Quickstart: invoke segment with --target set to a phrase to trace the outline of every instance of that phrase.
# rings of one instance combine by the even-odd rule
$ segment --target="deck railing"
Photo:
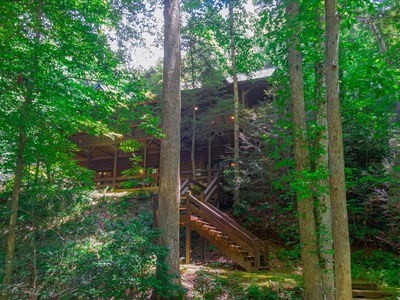
[[[123,176],[96,178],[94,179],[95,187],[100,189],[103,188],[110,187],[118,189],[118,188],[122,188],[121,182],[126,182],[130,180],[136,180],[136,185],[131,188],[136,188],[159,187],[159,173],[154,173],[152,174],[139,174],[133,175],[129,177]],[[218,169],[209,170],[205,169],[196,170],[196,174],[199,174],[196,177],[196,182],[207,184],[209,180],[209,174],[210,172],[213,179],[220,170]],[[181,177],[181,181],[184,182],[186,180],[191,178],[192,172],[190,171],[183,171],[180,173]]]

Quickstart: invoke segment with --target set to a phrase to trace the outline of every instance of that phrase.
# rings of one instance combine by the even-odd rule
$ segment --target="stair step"
[[[199,220],[194,221],[197,223],[195,224],[202,225],[208,225],[209,223],[203,220],[197,219]]]
[[[189,226],[190,229],[198,232],[203,237],[216,246],[223,252],[237,262],[244,268],[249,271],[260,271],[255,269],[255,258],[249,253],[253,251],[249,248],[250,252],[243,249],[239,244],[243,244],[236,238],[234,238],[235,230],[246,233],[246,231],[239,225],[227,218],[222,217],[223,213],[216,208],[207,203],[203,203],[199,197],[199,194],[192,190],[192,194],[188,193],[183,196],[186,202],[182,207],[184,210],[186,205],[191,205],[195,208],[191,212],[190,216],[181,217],[181,222],[183,226]],[[218,200],[215,195],[207,198],[209,202],[218,203],[231,203],[233,199],[224,195]],[[220,222],[227,222],[226,227],[219,227]],[[191,187],[184,190],[187,192],[194,189]],[[233,237],[233,240],[229,237],[227,235]],[[238,245],[235,241],[239,242]]]
[[[245,250],[238,250],[237,253],[239,256],[248,256],[249,254],[249,252]]]
[[[254,257],[252,256],[244,256],[244,261],[253,262],[254,261]]]
[[[380,299],[385,298],[386,294],[381,291],[375,290],[352,290],[352,294],[353,298],[363,298]]]
[[[352,285],[352,289],[355,290],[378,290],[378,287],[376,283],[367,283],[357,282],[353,282]]]
[[[209,230],[209,231],[217,229],[213,226],[209,225],[202,225],[202,229],[205,230]]]
[[[211,235],[218,236],[222,238],[223,236],[221,231],[211,229],[210,231],[209,229],[209,234]]]
[[[238,251],[242,248],[240,246],[233,244],[232,244],[228,247],[232,250],[234,251]]]

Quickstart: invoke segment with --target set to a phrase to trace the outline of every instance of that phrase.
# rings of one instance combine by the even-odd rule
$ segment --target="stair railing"
[[[211,202],[211,201],[213,197],[217,192],[219,188],[219,185],[221,177],[219,173],[217,173],[217,174],[211,181],[204,190],[200,193],[199,198],[202,201],[207,202]],[[218,207],[218,203],[214,203],[214,206]]]
[[[187,202],[185,206],[187,210],[190,206],[189,214],[194,214],[203,219],[209,223],[246,251],[255,257],[255,268],[259,269],[261,265],[260,257],[263,256],[265,260],[266,264],[268,264],[268,244],[258,238],[253,234],[238,224],[232,219],[227,216],[212,205],[210,203],[196,199],[192,194],[186,191],[185,196]],[[190,220],[190,216],[187,215],[187,220]]]

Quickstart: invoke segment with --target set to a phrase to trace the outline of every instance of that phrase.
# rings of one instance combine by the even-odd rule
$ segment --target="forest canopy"
[[[224,178],[217,191],[229,199],[226,209],[236,222],[272,243],[291,245],[302,259],[304,284],[301,289],[306,299],[324,295],[329,299],[345,299],[351,292],[351,279],[363,278],[365,259],[356,249],[366,248],[394,253],[382,271],[382,278],[371,270],[367,272],[372,280],[398,287],[398,253],[400,249],[400,160],[399,122],[400,118],[400,4],[396,0],[366,1],[254,1],[250,12],[248,1],[237,0],[97,1],[4,1],[0,5],[0,208],[0,299],[46,299],[147,297],[150,293],[179,298],[184,291],[179,288],[179,232],[180,176],[179,161],[182,148],[190,154],[191,180],[198,181],[199,166],[195,164],[201,147],[219,141],[226,150],[216,163],[207,160],[209,185],[212,165],[223,166],[220,171]],[[135,154],[157,140],[161,149],[158,230],[151,228],[151,213],[136,213],[129,197],[114,201],[94,197],[93,170],[79,163],[77,151],[85,151],[87,162],[94,148],[80,149],[72,137],[79,133],[119,141],[131,134],[133,124],[153,139],[147,145],[133,140],[114,149],[116,156],[126,151],[135,165],[126,174],[142,172],[146,167]],[[148,70],[133,67],[132,52],[145,47],[148,34],[160,45],[164,44],[164,59]],[[241,80],[262,69],[275,70],[265,81],[263,99],[250,107],[243,98],[257,83],[255,79]],[[161,6],[165,9],[164,35],[159,31]],[[248,90],[238,90],[241,81],[247,81]],[[355,254],[350,262],[350,246]]]

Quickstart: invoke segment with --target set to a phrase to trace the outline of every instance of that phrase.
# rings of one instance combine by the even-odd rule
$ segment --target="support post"
[[[200,192],[200,193],[199,197],[201,202],[205,202],[205,198],[206,196],[204,192]]]
[[[211,133],[210,136],[208,140],[208,162],[207,175],[207,179],[208,185],[211,181],[212,173],[212,161],[211,156],[212,146],[212,142]]]
[[[112,186],[115,190],[116,186],[116,182],[117,164],[118,156],[119,144],[114,145],[116,146],[112,145],[111,146],[114,150],[114,158],[113,173],[113,177]]]
[[[190,210],[191,205],[189,197],[187,197],[186,200],[186,264],[190,264],[191,256],[191,252],[190,254],[191,248],[191,229],[190,225],[191,215],[191,208]]]
[[[254,260],[255,266],[254,266],[257,271],[259,271],[260,267],[260,240],[257,238],[255,238],[254,241]]]
[[[86,153],[87,155],[87,159],[86,166],[89,170],[90,156],[90,155],[96,147],[89,147],[87,148],[83,148],[83,149]]]
[[[243,88],[241,92],[241,102],[243,103],[241,103],[243,106],[244,108],[246,105],[246,90]]]
[[[268,241],[264,241],[264,257],[266,266],[269,268],[269,245]]]
[[[149,142],[146,138],[144,152],[143,167],[145,170],[147,167],[147,154],[149,145],[148,141]]]

